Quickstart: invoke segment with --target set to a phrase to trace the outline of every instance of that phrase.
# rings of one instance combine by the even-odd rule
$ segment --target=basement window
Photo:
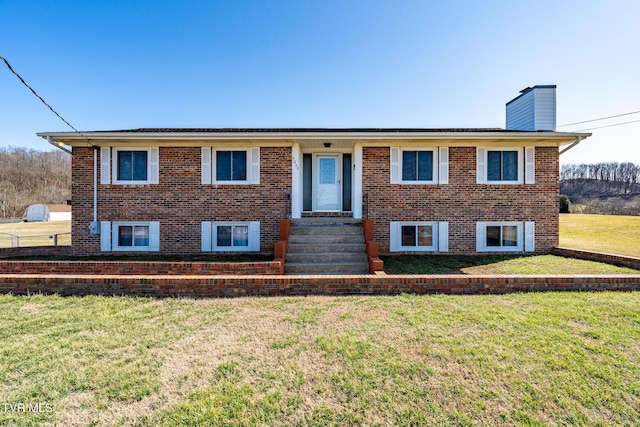
[[[260,250],[260,223],[256,221],[248,222],[210,222],[206,221],[201,223],[202,231],[202,251],[207,252],[211,251],[218,252],[251,252]]]

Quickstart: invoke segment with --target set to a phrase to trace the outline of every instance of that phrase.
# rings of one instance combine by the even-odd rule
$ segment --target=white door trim
[[[313,153],[313,160],[314,169],[313,178],[313,208],[314,212],[342,212],[342,181],[343,177],[342,170],[342,153]],[[322,194],[319,190],[319,176],[321,172],[321,169],[319,165],[322,158],[330,158],[335,159],[335,170],[334,174],[336,182],[335,181],[336,195],[336,209],[318,209],[318,197]]]

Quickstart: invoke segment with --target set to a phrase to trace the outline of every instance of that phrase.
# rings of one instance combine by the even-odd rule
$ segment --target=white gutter
[[[46,138],[49,143],[59,149],[69,154],[73,153],[72,152],[66,148],[62,142],[56,143],[51,139],[51,136],[47,136]]]
[[[559,155],[561,155],[575,146],[579,144],[582,140],[582,136],[578,136],[576,140],[570,145],[559,152]]]
[[[138,140],[142,139],[165,140],[202,140],[259,139],[263,140],[278,139],[316,139],[320,138],[331,139],[387,139],[392,138],[415,139],[440,139],[444,138],[457,139],[493,139],[498,137],[505,138],[520,138],[535,139],[548,138],[555,139],[571,137],[575,137],[576,133],[552,132],[503,132],[499,131],[491,132],[413,132],[393,131],[387,132],[383,131],[375,132],[351,132],[347,131],[327,132],[300,132],[292,131],[290,132],[145,132],[83,132],[81,137],[74,133],[63,132],[37,133],[38,136],[49,138],[53,137],[57,140],[77,140],[89,138],[93,140]]]

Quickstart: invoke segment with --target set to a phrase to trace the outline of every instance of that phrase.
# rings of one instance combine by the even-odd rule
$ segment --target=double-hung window
[[[390,169],[391,173],[390,183],[394,184],[448,184],[448,163],[449,151],[448,147],[430,148],[402,147],[391,147],[390,159],[391,163]]]
[[[487,150],[487,181],[510,181],[517,182],[519,176],[518,169],[518,150],[506,150],[502,151],[494,150]]]
[[[148,177],[148,152],[145,150],[116,150],[117,164],[117,181],[147,181]]]
[[[260,251],[260,222],[235,222],[231,221],[215,222],[208,222],[202,222],[202,251],[206,252],[213,251],[225,252],[246,251]]]
[[[235,148],[202,147],[201,153],[201,184],[217,184],[221,185],[230,184],[260,184],[260,147],[242,148]]]
[[[101,162],[100,180],[101,184],[132,185],[138,185],[155,184],[159,183],[159,147],[139,148],[101,147],[100,152],[100,164]]]
[[[402,153],[402,181],[433,181],[434,173],[434,150],[424,151],[403,150]]]
[[[478,252],[518,252],[523,251],[530,252],[535,250],[535,240],[534,235],[535,227],[534,222],[478,222],[476,225],[476,248]]]
[[[216,172],[215,181],[247,181],[247,150],[237,151],[221,151],[215,151],[216,157]]]
[[[535,147],[513,147],[509,148],[501,147],[478,147],[476,153],[476,176],[478,184],[535,184]]]

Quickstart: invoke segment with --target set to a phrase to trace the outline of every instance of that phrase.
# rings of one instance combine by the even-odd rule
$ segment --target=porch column
[[[356,143],[354,146],[354,156],[353,160],[354,168],[352,179],[353,185],[353,204],[352,209],[354,218],[358,219],[362,219],[363,187],[362,171],[363,169],[363,148],[361,143]]]
[[[291,180],[292,178],[291,199],[291,218],[296,219],[301,218],[302,208],[302,156],[300,144],[295,141],[292,146],[292,173]]]

